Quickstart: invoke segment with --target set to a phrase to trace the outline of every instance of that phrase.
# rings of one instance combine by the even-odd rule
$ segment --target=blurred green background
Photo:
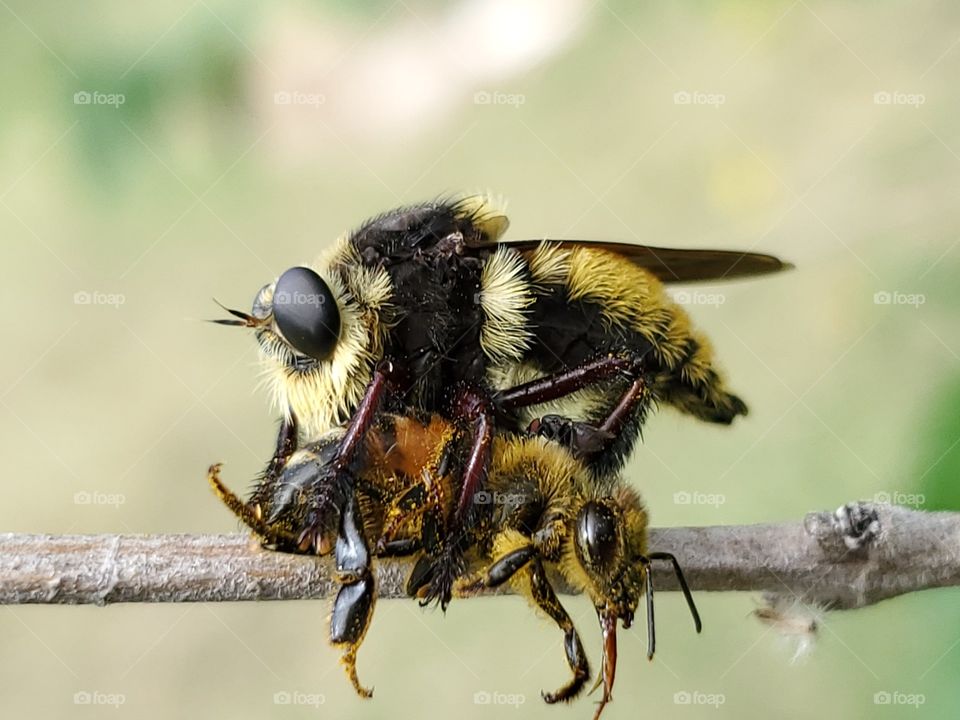
[[[581,237],[684,246],[752,248],[785,256],[799,269],[778,278],[692,290],[684,298],[753,412],[729,429],[708,427],[666,411],[654,417],[627,473],[648,499],[657,526],[790,520],[858,498],[888,497],[933,508],[960,508],[960,332],[958,326],[960,127],[960,6],[948,2],[666,4],[572,0],[298,2],[36,3],[0,0],[0,317],[5,351],[0,356],[0,450],[5,464],[0,530],[17,532],[229,532],[238,528],[205,486],[205,468],[220,460],[233,487],[244,487],[269,455],[275,425],[263,393],[256,391],[255,345],[249,335],[199,322],[221,314],[210,298],[246,308],[260,286],[377,211],[451,191],[489,189],[510,199],[511,237]],[[4,717],[458,717],[589,718],[592,699],[549,709],[538,695],[567,679],[558,631],[515,598],[454,602],[446,617],[404,601],[382,601],[359,659],[362,680],[377,687],[372,702],[355,698],[325,641],[327,608],[321,603],[5,608],[0,611],[0,709]],[[696,637],[680,597],[660,595],[658,657],[647,664],[643,629],[624,634],[616,695],[605,717],[955,717],[960,706],[960,591],[944,589],[827,617],[817,646],[805,662],[792,665],[790,644],[751,617],[756,596],[698,594],[706,631]],[[567,600],[598,667],[599,640],[591,607],[579,598]]]

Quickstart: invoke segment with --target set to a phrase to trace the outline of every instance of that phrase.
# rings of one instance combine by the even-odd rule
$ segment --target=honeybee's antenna
[[[667,560],[671,562],[676,576],[695,624],[696,632],[700,633],[702,629],[702,623],[691,593],[682,571],[676,558],[673,554],[664,552],[656,552],[649,555],[649,560]],[[649,585],[651,577],[648,564],[647,574],[649,586],[652,594],[652,585]],[[648,603],[650,612],[652,613],[652,604]]]
[[[259,324],[259,320],[250,314],[237,310],[228,308],[214,298],[214,302],[224,310],[240,320],[228,319],[219,319],[211,320],[208,322],[229,326],[254,327]]]

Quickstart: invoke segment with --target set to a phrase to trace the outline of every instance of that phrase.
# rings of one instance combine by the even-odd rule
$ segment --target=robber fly
[[[748,411],[742,399],[728,390],[706,338],[692,329],[686,312],[665,294],[663,283],[732,278],[779,271],[789,266],[772,256],[748,252],[670,249],[605,242],[530,240],[503,242],[508,218],[484,197],[470,197],[400,208],[375,217],[344,237],[315,263],[291,268],[257,292],[250,313],[229,309],[234,318],[217,322],[252,328],[260,348],[264,376],[283,419],[274,456],[263,475],[273,479],[296,449],[337,427],[346,428],[329,464],[316,468],[310,502],[297,538],[314,545],[336,527],[342,508],[337,503],[353,482],[348,469],[379,412],[441,413],[469,435],[450,536],[421,578],[429,598],[447,607],[454,579],[463,572],[461,535],[469,525],[497,431],[534,434],[565,444],[599,480],[619,470],[634,446],[650,406],[665,403],[704,421],[726,424]]]
[[[479,510],[464,551],[473,569],[456,580],[455,591],[461,597],[508,583],[557,623],[564,635],[563,648],[572,677],[556,691],[542,693],[546,703],[572,700],[584,690],[591,670],[578,632],[547,577],[557,573],[571,589],[587,594],[595,606],[603,638],[603,662],[595,687],[604,687],[595,718],[611,698],[617,666],[617,623],[629,628],[641,597],[645,595],[649,658],[655,650],[652,562],[660,559],[671,562],[699,632],[702,624],[677,560],[668,553],[647,551],[647,513],[638,494],[615,474],[598,483],[583,461],[565,447],[542,437],[498,433],[492,442],[486,489],[477,498]],[[332,553],[341,586],[332,606],[330,642],[344,649],[342,661],[356,692],[366,698],[373,693],[359,682],[356,666],[357,652],[371,623],[376,597],[373,557],[416,555],[437,541],[437,530],[460,495],[460,474],[454,471],[466,438],[456,425],[437,415],[424,419],[382,413],[367,431],[351,467],[354,483],[345,496],[337,498],[342,509],[338,528],[307,545],[298,533],[311,506],[312,472],[326,464],[342,442],[342,433],[336,430],[293,454],[274,479],[261,481],[249,501],[242,501],[220,482],[218,465],[210,469],[209,480],[225,504],[267,544],[286,551]],[[419,564],[413,568],[409,583],[415,585]]]

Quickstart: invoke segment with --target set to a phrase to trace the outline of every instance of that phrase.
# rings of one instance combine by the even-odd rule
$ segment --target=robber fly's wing
[[[599,249],[620,255],[634,264],[649,271],[664,283],[674,283],[730,279],[767,274],[789,269],[792,265],[771,255],[746,251],[706,249],[690,249],[666,248],[617,242],[570,240],[549,241],[564,248],[585,247]],[[521,251],[534,250],[543,240],[522,240],[505,243]]]

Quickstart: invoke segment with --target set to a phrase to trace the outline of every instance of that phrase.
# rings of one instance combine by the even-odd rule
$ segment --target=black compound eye
[[[273,300],[273,311],[276,324],[292,347],[302,353],[318,360],[325,360],[333,353],[339,336],[341,324],[339,311],[334,297],[329,287],[317,273],[307,267],[294,267],[283,273],[276,283]]]
[[[617,518],[610,509],[596,502],[588,502],[578,514],[576,540],[579,551],[585,563],[593,569],[602,570],[611,568],[616,557],[618,548]]]

